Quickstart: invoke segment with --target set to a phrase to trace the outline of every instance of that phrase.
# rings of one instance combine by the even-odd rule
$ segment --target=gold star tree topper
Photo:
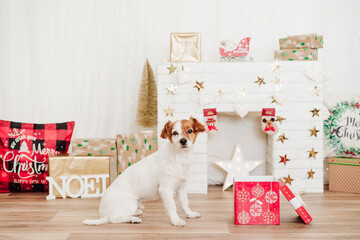
[[[310,137],[313,136],[317,137],[317,133],[320,131],[316,129],[316,127],[315,125],[313,129],[309,129],[310,133],[311,133],[310,136]]]

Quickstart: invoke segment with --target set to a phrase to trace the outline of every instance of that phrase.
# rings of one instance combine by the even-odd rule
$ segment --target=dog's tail
[[[94,219],[96,220],[87,219],[83,220],[83,222],[82,223],[86,225],[91,225],[96,226],[94,225],[99,225],[103,224],[108,223],[108,217],[102,217],[104,218]]]

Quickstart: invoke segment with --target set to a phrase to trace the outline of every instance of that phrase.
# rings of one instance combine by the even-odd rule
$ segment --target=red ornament
[[[252,188],[252,192],[253,196],[258,198],[262,196],[264,193],[264,188],[258,184]]]
[[[244,210],[238,214],[238,222],[241,224],[245,224],[249,223],[250,219],[250,215],[246,212]]]
[[[262,216],[263,220],[268,224],[272,223],[273,222],[274,222],[276,217],[274,213],[268,210],[269,211],[264,212]]]
[[[265,195],[265,199],[267,203],[271,204],[275,203],[278,199],[278,197],[276,193],[273,191],[272,190],[268,191]]]
[[[257,217],[261,215],[262,213],[262,207],[258,204],[255,203],[255,204],[250,207],[250,214],[255,217]]]
[[[250,193],[248,192],[243,188],[242,190],[237,193],[237,198],[239,201],[240,202],[247,202],[250,198]]]

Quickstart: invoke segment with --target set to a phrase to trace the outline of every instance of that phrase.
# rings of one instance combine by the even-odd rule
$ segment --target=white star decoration
[[[276,63],[272,64],[273,68],[272,72],[275,72],[280,70],[281,66],[278,62],[279,61],[275,61],[275,62]]]
[[[282,84],[281,83],[281,79],[279,77],[275,76],[274,80],[272,80],[272,81],[276,87],[277,91],[280,87],[281,89]]]
[[[246,96],[245,89],[246,88],[241,87],[236,90],[238,94],[239,99],[241,96]]]
[[[175,95],[175,90],[176,92],[177,87],[176,87],[171,84],[170,87],[166,87],[167,92],[168,90],[167,94],[170,95],[170,94]]]
[[[244,160],[241,149],[239,144],[237,144],[232,160],[222,161],[214,161],[214,163],[227,172],[227,175],[224,182],[223,187],[223,191],[224,191],[228,188],[233,185],[233,180],[234,176],[247,176],[251,175],[249,173],[261,164],[264,162],[262,161]]]
[[[223,89],[220,89],[215,91],[216,93],[216,97],[222,97],[224,94],[222,90]]]

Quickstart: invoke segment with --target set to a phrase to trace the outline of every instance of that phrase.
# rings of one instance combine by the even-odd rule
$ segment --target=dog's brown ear
[[[174,124],[170,121],[169,121],[165,124],[164,128],[163,128],[160,136],[165,139],[170,137],[171,135],[170,130],[171,132],[171,126]]]
[[[192,117],[190,117],[190,121],[194,122],[193,123],[193,127],[195,132],[204,132],[205,130],[204,124],[203,126],[197,119],[196,119]]]

